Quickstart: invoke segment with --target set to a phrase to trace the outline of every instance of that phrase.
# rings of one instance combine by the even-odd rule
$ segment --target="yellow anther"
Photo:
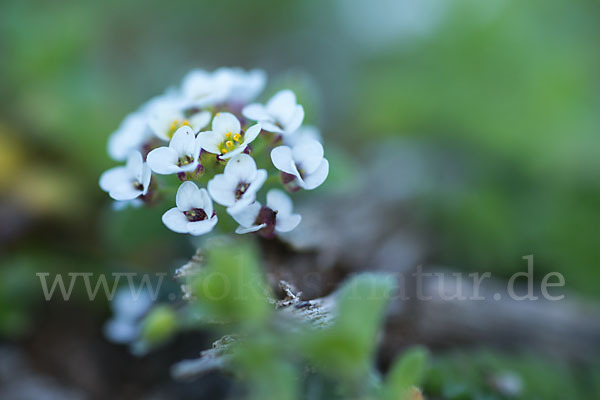
[[[223,149],[221,150],[222,154],[225,154],[229,151],[227,149]]]
[[[227,139],[231,138],[232,135],[231,132],[227,132],[226,134],[225,132],[225,136]]]
[[[183,122],[181,124],[182,126],[187,125],[187,126],[191,126],[190,122],[186,119],[187,120],[183,120]]]
[[[233,149],[234,143],[230,140],[225,142],[226,147],[231,149],[232,147]]]
[[[241,135],[239,134],[235,134],[233,137],[233,139],[237,142],[241,139]]]
[[[177,126],[179,122],[178,120],[174,120],[171,124],[170,126],[170,130],[174,130]]]
[[[219,113],[218,111],[216,114],[217,117],[221,115],[220,111]]]

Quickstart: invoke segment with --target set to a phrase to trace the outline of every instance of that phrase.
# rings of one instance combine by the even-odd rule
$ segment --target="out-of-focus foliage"
[[[10,337],[16,337],[29,329],[32,324],[31,317],[33,304],[38,300],[37,291],[37,283],[30,278],[36,272],[31,259],[24,257],[20,259],[4,260],[2,261],[11,263],[17,268],[7,269],[0,269],[0,335]]]
[[[177,323],[176,314],[167,306],[157,306],[145,317],[143,322],[141,339],[149,347],[151,347],[161,343],[169,339],[177,329]]]
[[[480,350],[467,353],[453,352],[439,357],[432,362],[424,385],[426,393],[450,400],[472,400],[537,399],[552,400],[573,399],[590,400],[599,398],[598,388],[592,384],[597,377],[592,369],[586,368],[575,370],[562,363],[551,362],[536,355],[507,355],[485,350]]]
[[[253,325],[263,323],[269,312],[269,305],[266,298],[267,292],[267,286],[263,279],[260,269],[256,250],[243,241],[232,241],[220,244],[213,243],[206,249],[206,259],[207,267],[202,269],[194,279],[191,293],[198,302],[193,302],[193,307],[199,308],[198,312],[205,315],[210,319]]]
[[[304,353],[327,374],[339,377],[357,378],[368,373],[377,342],[377,337],[385,306],[389,297],[394,289],[391,278],[378,276],[364,275],[353,279],[344,286],[339,295],[339,315],[332,328],[326,330],[308,333],[302,342],[305,348]]]
[[[283,399],[309,398],[314,399],[396,399],[408,396],[412,387],[420,382],[427,355],[420,348],[410,351],[398,361],[384,382],[374,366],[374,354],[386,304],[395,287],[393,278],[383,275],[365,274],[354,277],[338,291],[334,322],[326,327],[319,327],[311,322],[279,320],[263,280],[255,250],[247,244],[212,241],[206,245],[206,264],[193,280],[189,307],[193,309],[201,326],[211,326],[219,332],[235,336],[228,368],[244,382],[250,399],[272,398]],[[186,317],[186,312],[181,312],[182,319]],[[193,327],[186,323],[188,329]]]
[[[594,293],[600,275],[597,268],[591,268],[600,255],[595,244],[600,216],[600,160],[598,156],[600,116],[600,93],[597,89],[600,55],[594,40],[599,34],[597,20],[600,11],[595,3],[587,1],[461,1],[449,2],[444,16],[431,34],[409,43],[402,42],[388,48],[364,64],[357,110],[363,110],[366,103],[373,112],[356,111],[364,117],[361,130],[378,134],[401,134],[427,140],[451,154],[463,184],[455,192],[436,199],[430,209],[432,224],[440,235],[438,261],[477,270],[489,270],[509,274],[519,269],[518,260],[523,254],[535,254],[540,268],[546,271],[562,270],[571,286]]]
[[[426,351],[421,348],[414,348],[404,353],[394,364],[388,373],[383,391],[384,395],[384,400],[392,400],[406,398],[410,393],[411,387],[416,384],[420,384],[424,375],[427,357]]]

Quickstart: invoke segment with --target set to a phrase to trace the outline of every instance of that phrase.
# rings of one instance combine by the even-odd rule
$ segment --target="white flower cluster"
[[[126,165],[113,168],[103,173],[100,179],[100,187],[121,204],[154,203],[160,196],[161,178],[156,175],[175,175],[182,181],[175,195],[175,207],[165,212],[162,218],[163,223],[174,232],[201,235],[212,231],[219,221],[212,201],[224,207],[226,212],[238,223],[237,233],[257,232],[267,237],[294,229],[301,221],[300,215],[294,214],[291,199],[281,189],[272,188],[267,192],[265,206],[257,201],[259,190],[275,176],[290,193],[300,189],[313,190],[324,182],[330,170],[316,127],[302,126],[305,109],[297,103],[295,94],[289,90],[280,91],[264,104],[251,103],[264,89],[267,75],[261,70],[246,71],[236,68],[222,68],[212,72],[193,70],[186,75],[180,86],[152,99],[124,119],[120,126],[111,136],[108,143],[108,153],[116,161],[126,161]],[[257,162],[267,164],[259,168]]]

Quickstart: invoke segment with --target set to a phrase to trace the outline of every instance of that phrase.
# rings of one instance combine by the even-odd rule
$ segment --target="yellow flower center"
[[[236,148],[240,145],[242,137],[240,133],[232,134],[231,132],[227,132],[226,134],[225,132],[225,140],[219,145],[219,149],[221,152],[221,154],[225,154],[232,150]]]
[[[172,138],[174,134],[177,130],[183,126],[191,126],[190,122],[186,119],[185,119],[181,121],[177,119],[175,119],[171,124],[169,127],[168,133],[167,134],[169,138]]]

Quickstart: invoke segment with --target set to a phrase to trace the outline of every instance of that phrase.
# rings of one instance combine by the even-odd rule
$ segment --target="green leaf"
[[[395,362],[387,376],[384,387],[383,400],[396,400],[403,399],[409,395],[411,387],[419,385],[423,377],[425,368],[427,361],[427,352],[424,348],[416,347],[407,351],[398,359]]]
[[[151,311],[145,318],[142,324],[142,340],[147,347],[153,347],[162,343],[170,339],[177,329],[177,317],[174,311],[167,306],[158,306]]]
[[[384,314],[385,306],[395,285],[395,280],[391,276],[371,274],[362,274],[352,279],[339,291],[338,310],[338,316],[333,326],[329,329],[307,332],[302,345],[308,358],[317,365],[321,367],[325,373],[345,378],[361,376],[366,376],[369,369],[377,341],[377,335]]]
[[[198,300],[195,305],[203,313],[212,318],[239,323],[254,324],[259,324],[265,320],[271,309],[266,296],[267,289],[259,263],[256,249],[247,242],[240,240],[234,242],[228,241],[214,241],[210,243],[206,252],[207,264],[193,283],[192,291]]]

